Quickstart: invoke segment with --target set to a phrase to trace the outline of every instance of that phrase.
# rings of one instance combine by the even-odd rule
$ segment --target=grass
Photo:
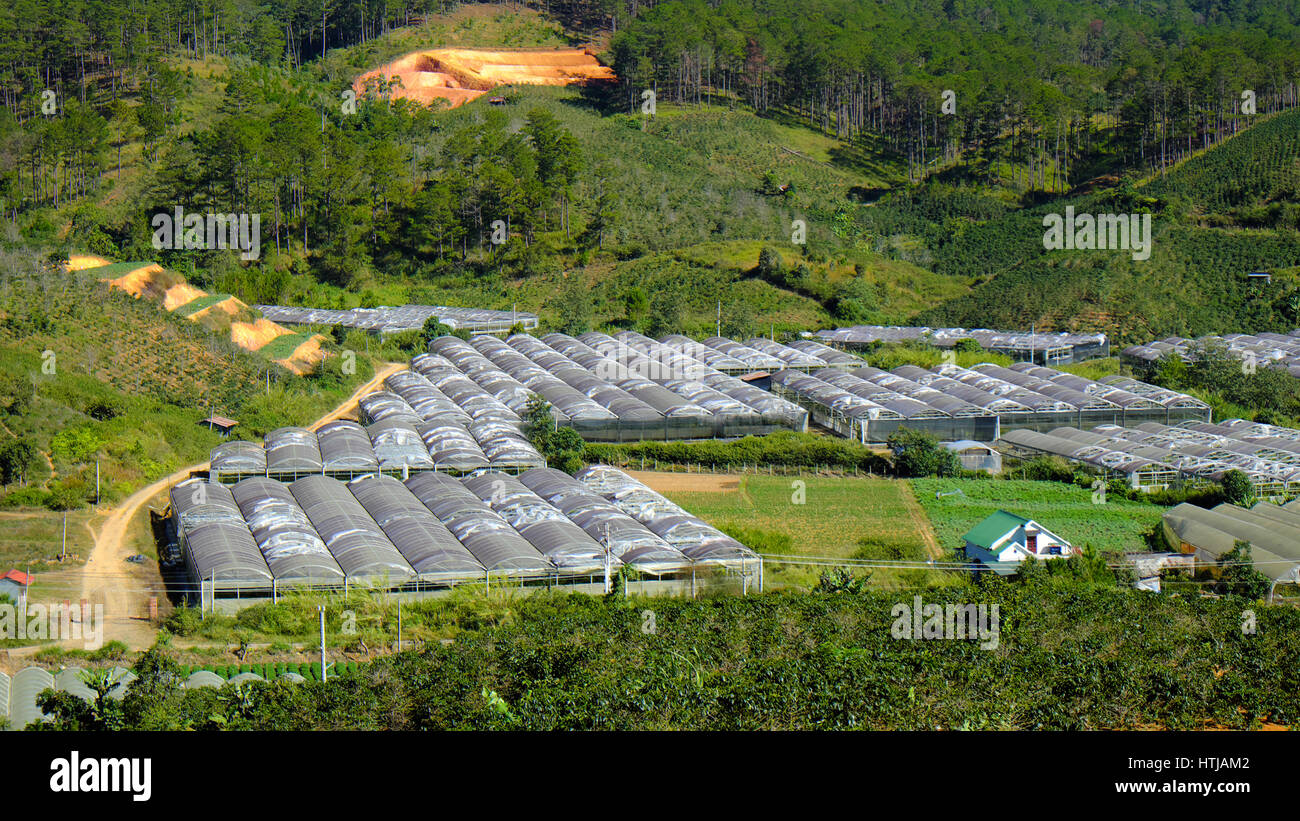
[[[311,339],[314,334],[302,332],[297,332],[279,336],[258,349],[258,353],[271,359],[281,359],[291,356],[298,347]]]
[[[813,556],[852,559],[925,559],[922,537],[906,503],[907,488],[902,482],[878,477],[837,478],[740,476],[737,489],[721,491],[669,492],[664,494],[700,518],[754,545],[761,552],[773,552],[764,546],[790,539],[788,548],[777,550],[795,556]],[[823,568],[774,562],[765,571],[765,584],[773,587],[814,585]],[[955,581],[925,570],[903,571],[873,569],[872,583],[886,587]]]
[[[91,537],[86,524],[94,522],[97,517],[93,511],[87,510],[70,511],[66,513],[67,527],[67,560],[59,563],[59,556],[62,551],[64,512],[39,511],[0,512],[0,574],[12,568],[39,574],[44,570],[82,565],[91,548]]]
[[[918,500],[928,516],[942,547],[949,549],[959,547],[964,533],[998,509],[1031,518],[1076,546],[1090,544],[1101,551],[1140,551],[1148,549],[1143,536],[1159,524],[1164,508],[1139,502],[1107,499],[1104,504],[1094,503],[1092,491],[1063,483],[1014,480],[946,479],[911,479]],[[962,493],[936,498],[935,494],[954,490]]]

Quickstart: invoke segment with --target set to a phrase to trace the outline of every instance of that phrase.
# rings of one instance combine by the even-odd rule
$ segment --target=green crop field
[[[1101,504],[1094,503],[1093,491],[1061,483],[1013,480],[911,479],[918,500],[926,512],[942,546],[951,549],[960,545],[962,535],[985,517],[999,509],[1031,518],[1076,546],[1089,544],[1102,551],[1134,551],[1147,549],[1144,535],[1159,523],[1164,508],[1144,503],[1109,499]],[[936,498],[936,493],[954,491],[962,493]]]

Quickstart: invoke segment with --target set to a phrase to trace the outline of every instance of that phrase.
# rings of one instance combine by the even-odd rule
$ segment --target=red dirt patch
[[[409,99],[425,104],[442,99],[453,108],[477,98],[496,86],[513,84],[536,85],[564,85],[616,79],[611,69],[601,64],[589,49],[513,51],[445,48],[413,52],[358,77],[351,86],[360,95],[370,83],[396,78],[401,83],[390,92],[393,99]]]

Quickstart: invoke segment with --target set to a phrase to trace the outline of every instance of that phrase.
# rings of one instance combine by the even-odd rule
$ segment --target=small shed
[[[1002,468],[1001,454],[992,445],[972,440],[958,440],[950,442],[942,442],[943,446],[957,454],[964,470],[975,471],[985,471],[993,475],[1001,474]]]
[[[1251,272],[1247,274],[1249,281],[1256,282],[1261,282],[1265,284],[1271,284],[1271,272]]]
[[[12,603],[21,607],[26,601],[28,588],[33,580],[30,574],[14,569],[12,569],[0,576],[0,595],[7,596]]]
[[[212,415],[202,420],[200,424],[206,425],[211,430],[215,430],[219,432],[224,436],[228,436],[238,423],[237,421],[229,418],[217,415]]]

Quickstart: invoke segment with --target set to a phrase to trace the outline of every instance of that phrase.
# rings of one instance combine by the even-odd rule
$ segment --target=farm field
[[[876,477],[842,478],[829,477],[699,476],[637,472],[637,477],[702,519],[740,538],[761,553],[860,559],[921,560],[927,558],[925,528],[903,482]],[[769,562],[764,578],[769,587],[815,585],[822,568]],[[918,580],[913,578],[928,571],[876,570],[872,582],[887,586]],[[797,482],[803,482],[803,504],[795,504]],[[715,479],[713,489],[701,489],[701,479]]]
[[[1014,480],[910,479],[918,500],[935,530],[941,546],[950,550],[960,545],[961,536],[985,517],[999,509],[1030,517],[1076,546],[1091,545],[1101,551],[1136,551],[1148,548],[1144,536],[1159,524],[1164,507],[1123,500],[1108,500],[1103,504],[1095,504],[1090,490],[1060,483]],[[935,494],[954,490],[962,492],[937,499]]]

